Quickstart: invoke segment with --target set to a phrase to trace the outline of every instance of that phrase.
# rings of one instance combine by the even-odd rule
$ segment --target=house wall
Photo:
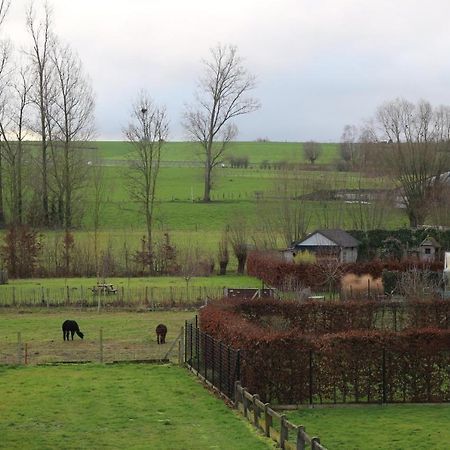
[[[436,257],[436,249],[432,246],[421,246],[419,250],[419,257],[421,261],[432,262],[434,262]]]
[[[358,254],[357,248],[355,247],[351,247],[353,248],[345,248],[341,249],[341,254],[340,261],[346,263],[351,263],[356,262]]]

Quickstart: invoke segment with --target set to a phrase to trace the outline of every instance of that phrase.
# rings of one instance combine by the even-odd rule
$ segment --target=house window
[[[425,248],[425,254],[430,255],[431,253],[431,248]]]

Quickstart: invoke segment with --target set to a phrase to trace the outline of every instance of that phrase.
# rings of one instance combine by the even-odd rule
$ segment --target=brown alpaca
[[[167,327],[163,324],[159,324],[156,328],[157,339],[157,343],[159,344],[163,344],[165,343],[165,339],[167,332]]]

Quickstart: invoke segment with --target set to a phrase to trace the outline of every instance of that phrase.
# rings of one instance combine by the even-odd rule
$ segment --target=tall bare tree
[[[168,135],[169,126],[165,108],[156,105],[145,91],[142,91],[133,105],[129,125],[124,131],[125,136],[134,148],[131,174],[130,179],[130,192],[133,198],[138,202],[145,217],[147,233],[146,240],[147,251],[146,260],[150,270],[153,270],[153,229],[157,182],[160,166],[161,152]]]
[[[211,59],[203,61],[204,72],[198,83],[198,88],[195,94],[195,103],[186,109],[184,116],[184,126],[190,138],[201,145],[205,159],[204,178],[204,189],[203,202],[210,202],[210,192],[212,188],[212,171],[222,160],[228,144],[233,140],[237,133],[237,126],[231,121],[237,117],[257,110],[260,106],[259,101],[247,95],[255,86],[255,77],[248,72],[238,54],[235,46],[220,44],[211,49]]]
[[[30,92],[32,87],[27,67],[22,67],[16,70],[16,79],[12,81],[8,96],[8,104],[4,105],[0,118],[0,135],[2,140],[4,169],[8,179],[8,181],[11,215],[10,222],[16,225],[23,223],[24,207],[24,152],[25,142],[29,125],[27,114],[27,110],[30,103]]]
[[[52,12],[48,3],[44,3],[41,14],[39,18],[33,4],[31,4],[28,10],[26,19],[28,31],[30,35],[32,43],[31,49],[28,53],[31,64],[31,69],[35,79],[34,84],[33,101],[37,110],[37,120],[36,131],[40,136],[40,159],[41,181],[40,191],[41,203],[41,221],[46,226],[50,225],[49,204],[49,176],[48,171],[49,159],[48,114],[51,91],[51,53],[54,42],[54,36],[52,30]]]
[[[352,125],[345,125],[341,138],[340,148],[339,148],[342,160],[353,167],[358,157],[358,141],[359,133],[357,127]]]
[[[1,38],[0,43],[0,104],[2,120],[5,120],[5,108],[7,104],[8,90],[9,79],[8,66],[11,50],[11,45],[9,41]],[[4,147],[0,141],[0,226],[5,226],[4,196],[4,182],[3,159],[3,149]],[[4,22],[11,3],[10,0],[0,0],[0,33],[2,30],[2,26]]]
[[[87,163],[84,151],[86,143],[93,137],[94,129],[94,98],[90,81],[84,73],[81,61],[69,46],[54,45],[51,55],[51,60],[54,67],[55,77],[55,89],[52,103],[47,113],[53,125],[47,130],[51,130],[51,156],[57,196],[62,206],[62,224],[66,231],[73,227],[74,211],[77,200],[76,194],[85,184],[87,177]]]

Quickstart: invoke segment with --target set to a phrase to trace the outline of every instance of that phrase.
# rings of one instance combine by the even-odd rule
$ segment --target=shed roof
[[[442,246],[431,236],[427,236],[422,242],[420,245],[421,246],[432,246],[435,248],[439,248]]]
[[[356,247],[359,245],[359,241],[355,239],[355,238],[345,231],[341,229],[320,229],[311,233],[304,239],[295,243],[294,242],[294,247],[300,245],[312,236],[318,233],[324,236],[331,241],[338,245],[338,246],[347,248],[352,247]]]

